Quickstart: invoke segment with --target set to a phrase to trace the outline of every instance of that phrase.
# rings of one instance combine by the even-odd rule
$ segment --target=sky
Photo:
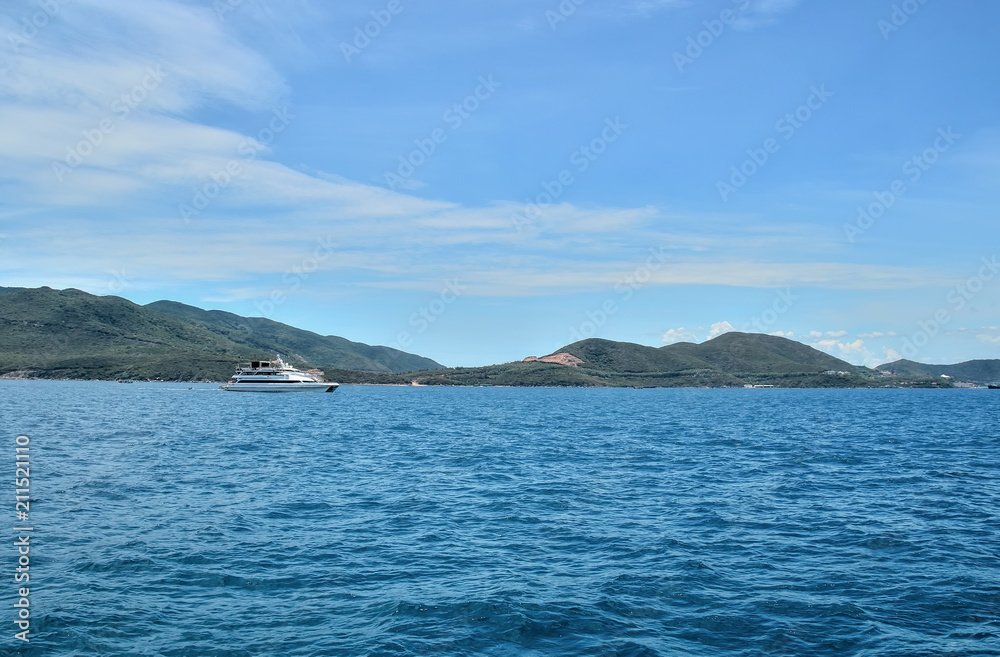
[[[1000,4],[986,0],[844,0],[835,3],[800,0],[343,0],[336,3],[302,0],[0,0],[0,286],[75,288],[143,303],[164,299],[271,319],[316,332],[415,352],[449,366],[483,365],[545,355],[581,338],[596,337],[659,346],[742,330],[790,337],[856,364],[873,366],[903,357],[934,364],[1000,356],[1000,276],[996,195],[1000,170]]]

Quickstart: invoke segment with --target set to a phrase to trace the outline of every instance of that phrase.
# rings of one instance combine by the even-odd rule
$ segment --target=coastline
[[[537,389],[629,389],[636,390],[669,389],[756,390],[826,390],[835,389],[858,390],[910,389],[941,390],[957,389],[964,390],[988,390],[986,385],[884,385],[800,386],[760,385],[755,386],[741,385],[717,386],[693,385],[646,385],[642,386],[628,385],[530,385],[477,383],[473,384],[451,383],[393,383],[361,382],[341,383],[334,381],[327,382],[342,387],[389,387],[412,388],[512,388]],[[58,382],[119,383],[118,379],[86,379],[27,377],[13,377],[0,375],[0,381]],[[146,380],[142,379],[132,379],[131,384],[139,383],[144,384],[225,385],[224,381],[169,379]]]

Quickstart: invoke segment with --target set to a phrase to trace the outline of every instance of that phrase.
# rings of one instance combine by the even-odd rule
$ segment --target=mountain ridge
[[[335,336],[324,336],[263,318],[246,318],[222,311],[209,311],[171,301],[156,302],[143,306],[117,296],[96,296],[75,289],[55,290],[48,288],[0,288],[0,375],[42,378],[97,379],[136,378],[180,380],[226,380],[240,361],[271,358],[280,352],[291,362],[312,367],[388,373],[437,369],[443,366],[430,359],[385,347],[366,345]]]
[[[750,385],[780,385],[784,387],[841,387],[874,385],[876,375],[866,368],[860,368],[802,344],[781,337],[733,332],[700,344],[682,343],[657,348],[639,344],[592,338],[569,344],[540,359],[531,357],[519,362],[473,368],[451,368],[432,373],[416,373],[414,381],[420,384],[492,385],[574,385],[596,387],[744,387]],[[573,358],[562,365],[554,357],[565,354]],[[826,373],[831,370],[846,372],[846,376],[832,376]]]
[[[430,359],[382,346],[374,346],[331,335],[325,336],[260,317],[249,317],[163,300],[141,306],[117,296],[96,296],[74,289],[0,288],[0,378],[226,380],[237,362],[283,355],[290,364],[326,369],[328,379],[344,383],[622,387],[739,387],[752,386],[799,387],[951,387],[953,380],[969,380],[966,375],[1000,377],[1000,361],[973,361],[948,367],[901,361],[872,368],[856,366],[804,344],[779,336],[730,332],[699,344],[684,342],[658,347],[594,338],[571,343],[543,358],[527,357],[523,361],[478,367],[446,368]]]
[[[948,376],[954,379],[982,384],[1000,384],[1000,359],[977,359],[950,365],[943,365],[925,364],[905,359],[901,359],[890,363],[879,365],[874,369],[885,372],[895,372],[903,375]]]
[[[669,387],[794,387],[802,388],[891,387],[953,387],[952,382],[924,376],[892,377],[865,367],[855,366],[803,344],[777,336],[732,332],[700,344],[684,343],[657,348],[644,345],[593,338],[569,344],[542,358],[530,356],[521,361],[473,368],[448,368],[432,372],[416,372],[401,376],[358,377],[349,373],[337,372],[338,380],[345,383],[417,384],[422,385],[629,387],[640,388]]]

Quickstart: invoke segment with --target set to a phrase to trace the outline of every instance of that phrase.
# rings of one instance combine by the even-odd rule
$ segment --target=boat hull
[[[310,392],[317,393],[332,392],[336,390],[339,384],[323,383],[304,383],[233,383],[222,386],[222,388],[228,391],[241,392],[252,392],[275,393]]]

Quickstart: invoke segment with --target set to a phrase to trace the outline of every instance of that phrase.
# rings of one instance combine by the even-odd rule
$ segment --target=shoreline
[[[341,383],[330,381],[326,383],[336,384],[340,387],[389,387],[412,388],[512,388],[535,389],[616,389],[649,390],[657,389],[710,390],[885,390],[889,389],[904,390],[988,390],[988,385],[895,385],[873,386],[756,386],[639,386],[621,385],[617,386],[557,385],[517,385],[505,384],[491,385],[487,384],[471,385],[441,384],[370,383],[366,382]],[[79,379],[0,376],[0,381],[33,381],[107,383],[119,383],[117,379]],[[186,380],[142,380],[134,379],[131,384],[121,383],[123,385],[142,383],[197,385],[224,385],[226,381]]]

